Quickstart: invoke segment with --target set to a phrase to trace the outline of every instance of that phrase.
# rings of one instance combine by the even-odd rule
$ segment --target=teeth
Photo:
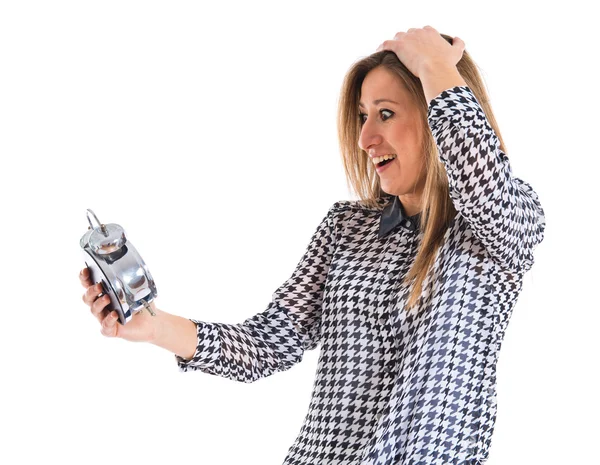
[[[378,157],[372,158],[373,163],[376,165],[380,163],[385,160],[397,158],[395,157],[398,155],[394,154],[387,154],[389,155],[384,155],[380,157]]]

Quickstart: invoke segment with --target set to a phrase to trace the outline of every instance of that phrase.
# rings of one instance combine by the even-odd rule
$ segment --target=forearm
[[[467,84],[462,77],[455,66],[442,65],[436,64],[423,65],[423,68],[418,75],[422,85],[428,106],[431,101],[443,91],[458,86],[467,86]]]
[[[500,142],[484,111],[470,87],[459,86],[440,92],[440,98],[429,103],[428,122],[438,150],[439,158],[443,162],[448,178],[451,200],[456,209],[469,224],[471,230],[486,249],[491,258],[500,266],[513,272],[524,272],[531,268],[534,260],[533,250],[544,238],[545,216],[537,194],[528,183],[513,175],[509,159],[500,147]]]
[[[155,322],[156,328],[154,337],[152,343],[169,351],[187,360],[192,358],[196,350],[198,338],[196,324],[188,319],[156,309],[156,313]]]

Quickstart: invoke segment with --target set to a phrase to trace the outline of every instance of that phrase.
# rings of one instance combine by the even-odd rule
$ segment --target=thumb
[[[461,55],[465,48],[465,44],[463,40],[458,37],[454,37],[453,40],[452,46],[457,48],[460,51]]]

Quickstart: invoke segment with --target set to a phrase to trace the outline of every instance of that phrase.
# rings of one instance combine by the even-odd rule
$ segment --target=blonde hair
[[[392,51],[382,51],[373,54],[354,63],[344,78],[339,100],[337,121],[338,135],[347,184],[369,208],[381,209],[383,205],[375,200],[387,194],[381,188],[379,178],[366,152],[359,148],[358,143],[361,130],[358,107],[362,84],[368,72],[381,65],[398,77],[412,97],[420,116],[424,136],[422,149],[425,156],[426,178],[422,199],[420,231],[424,234],[414,262],[403,283],[407,285],[414,280],[406,305],[407,310],[413,307],[421,296],[423,283],[435,261],[436,255],[443,242],[446,231],[457,213],[450,198],[447,174],[444,165],[439,159],[436,143],[428,124],[428,103],[425,97],[420,80],[411,73]],[[506,153],[501,135],[488,100],[488,96],[477,66],[465,49],[461,59],[457,64],[457,69],[483,109],[488,121],[500,142],[500,149]],[[452,45],[452,37],[441,33],[440,35]]]

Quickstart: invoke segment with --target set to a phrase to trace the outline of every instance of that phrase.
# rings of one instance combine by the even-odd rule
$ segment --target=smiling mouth
[[[373,157],[372,160],[376,167],[378,168],[383,166],[389,162],[397,158],[396,154],[390,153],[392,154],[389,154],[378,156]]]

